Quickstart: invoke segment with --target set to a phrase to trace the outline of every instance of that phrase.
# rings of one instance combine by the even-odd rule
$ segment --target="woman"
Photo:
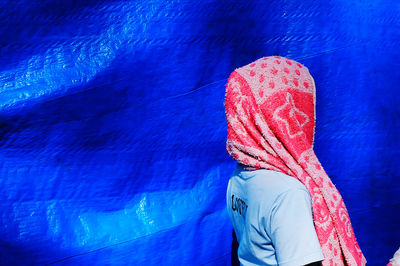
[[[307,68],[298,62],[282,57],[275,56],[262,58],[236,70],[231,74],[226,87],[225,104],[228,132],[226,147],[229,155],[237,161],[238,165],[229,182],[227,193],[228,210],[239,243],[238,256],[242,265],[304,265],[321,261],[323,265],[365,265],[366,261],[356,241],[345,205],[339,193],[321,166],[313,150],[315,119],[315,86],[314,81]]]

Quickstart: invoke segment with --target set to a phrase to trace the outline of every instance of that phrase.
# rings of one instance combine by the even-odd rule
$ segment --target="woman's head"
[[[313,144],[315,121],[315,86],[314,81],[307,68],[298,62],[282,57],[275,56],[262,58],[250,64],[235,70],[231,75],[226,86],[225,105],[228,127],[227,151],[236,160],[243,164],[258,168],[265,168],[270,165],[280,168],[282,163],[279,159],[275,146],[283,145],[294,157],[300,157],[303,152],[312,148]]]

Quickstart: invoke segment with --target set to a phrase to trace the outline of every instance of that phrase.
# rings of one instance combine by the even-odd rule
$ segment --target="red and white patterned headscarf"
[[[262,58],[250,64],[236,70],[230,75],[226,88],[225,107],[228,130],[226,147],[230,156],[251,170],[263,168],[278,171],[296,178],[304,184],[310,193],[312,200],[314,222],[318,238],[325,258],[323,262],[323,266],[346,265],[365,265],[366,261],[360,249],[355,237],[347,210],[341,196],[322,167],[313,150],[315,119],[315,87],[313,79],[306,67],[299,63],[283,57],[274,56]]]

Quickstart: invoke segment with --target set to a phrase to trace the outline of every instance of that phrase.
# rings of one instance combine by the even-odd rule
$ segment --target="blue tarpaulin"
[[[16,1],[2,0],[0,7],[0,264],[8,265],[231,265],[232,229],[225,207],[226,184],[236,164],[225,152],[226,126],[223,102],[227,78],[233,70],[264,56],[279,55],[297,60],[308,67],[315,80],[317,88],[317,118],[315,150],[324,168],[342,194],[349,211],[358,241],[370,265],[385,265],[400,245],[400,94],[400,3],[396,1],[257,1],[74,1],[70,0]]]

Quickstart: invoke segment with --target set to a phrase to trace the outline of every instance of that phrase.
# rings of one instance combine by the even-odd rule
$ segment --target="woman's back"
[[[239,243],[238,256],[242,265],[303,265],[313,262],[322,260],[323,256],[313,224],[311,204],[311,198],[305,186],[298,180],[279,172],[263,169],[252,171],[246,170],[238,164],[229,182],[227,193],[227,201],[228,211]]]

